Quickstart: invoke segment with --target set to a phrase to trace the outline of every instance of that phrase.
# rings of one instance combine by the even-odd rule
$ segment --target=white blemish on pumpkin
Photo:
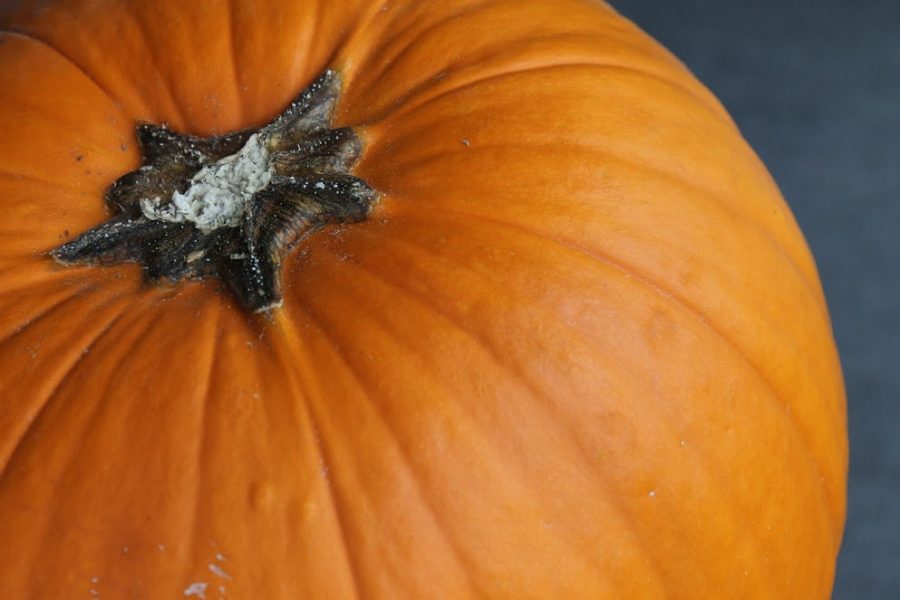
[[[686,441],[684,440],[680,440],[679,443],[680,446],[682,447],[686,446]]]
[[[648,496],[651,497],[655,497],[656,495],[656,491],[654,490],[652,490],[648,492]]]
[[[189,188],[183,193],[175,191],[168,202],[163,203],[159,197],[141,199],[140,206],[145,217],[152,220],[160,220],[175,223],[191,222],[201,231],[211,231],[220,227],[233,227],[238,225],[252,196],[270,182],[273,172],[266,143],[258,134],[253,134],[238,152],[203,167],[192,177]]]
[[[97,583],[99,581],[99,577],[92,577],[91,579],[91,583]]]
[[[165,545],[163,544],[158,544],[157,547],[160,552],[164,552],[165,550]]]
[[[462,138],[461,142],[464,146],[469,147],[471,144],[471,142],[466,138]]]
[[[217,576],[226,579],[231,579],[230,575],[221,567],[215,563],[211,563],[207,566],[211,572]]]
[[[223,562],[227,560],[225,556],[221,553],[217,553],[215,556],[216,560]]]
[[[203,600],[206,598],[206,591],[208,584],[204,582],[196,582],[191,584],[184,590],[183,595],[187,597],[196,596]]]

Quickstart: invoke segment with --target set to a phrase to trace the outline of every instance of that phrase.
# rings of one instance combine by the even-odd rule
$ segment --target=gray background
[[[900,599],[900,379],[900,179],[900,0],[611,0],[612,4],[680,57],[720,98],[780,184],[816,256],[831,311],[848,391],[851,460],[848,521],[839,563],[834,599]]]

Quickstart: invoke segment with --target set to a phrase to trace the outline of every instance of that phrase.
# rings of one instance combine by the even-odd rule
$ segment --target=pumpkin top
[[[479,597],[613,598],[674,597],[828,597],[844,520],[847,446],[842,377],[814,262],[779,190],[718,102],[677,60],[607,6],[594,0],[311,1],[23,0],[0,10],[0,311],[0,597],[180,597],[203,589],[208,598]],[[46,253],[113,216],[103,197],[110,184],[143,164],[135,123],[166,124],[168,133],[227,140],[232,155],[247,141],[229,134],[266,126],[327,68],[343,77],[330,128],[351,128],[361,145],[352,173],[381,194],[363,223],[329,225],[300,241],[282,263],[281,309],[252,316],[215,279],[149,287],[138,264],[60,267]]]

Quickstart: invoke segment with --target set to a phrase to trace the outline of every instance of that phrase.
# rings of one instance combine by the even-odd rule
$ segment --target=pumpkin
[[[825,302],[812,256],[779,190],[719,103],[677,60],[605,4],[586,0],[331,1],[22,0],[0,11],[0,596],[4,598],[588,598],[828,598],[844,523],[847,452],[844,390]],[[103,199],[111,183],[142,164],[134,127],[141,122],[204,139],[264,126],[329,69],[340,75],[341,87],[328,127],[353,129],[361,144],[349,173],[378,192],[364,216],[292,236],[279,255],[281,306],[255,314],[216,276],[151,282],[140,263],[59,266],[49,254],[114,216]]]

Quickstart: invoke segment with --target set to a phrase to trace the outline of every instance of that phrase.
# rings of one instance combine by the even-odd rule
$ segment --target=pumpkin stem
[[[348,174],[361,153],[362,141],[351,128],[330,128],[341,85],[337,72],[328,69],[296,98],[287,109],[265,127],[206,138],[180,134],[161,126],[144,123],[136,125],[136,136],[142,152],[143,166],[120,177],[106,192],[105,201],[113,217],[50,252],[61,264],[139,262],[151,280],[216,277],[227,283],[239,301],[248,310],[261,313],[281,304],[279,277],[281,262],[297,241],[326,224],[364,221],[378,195],[365,181]]]

